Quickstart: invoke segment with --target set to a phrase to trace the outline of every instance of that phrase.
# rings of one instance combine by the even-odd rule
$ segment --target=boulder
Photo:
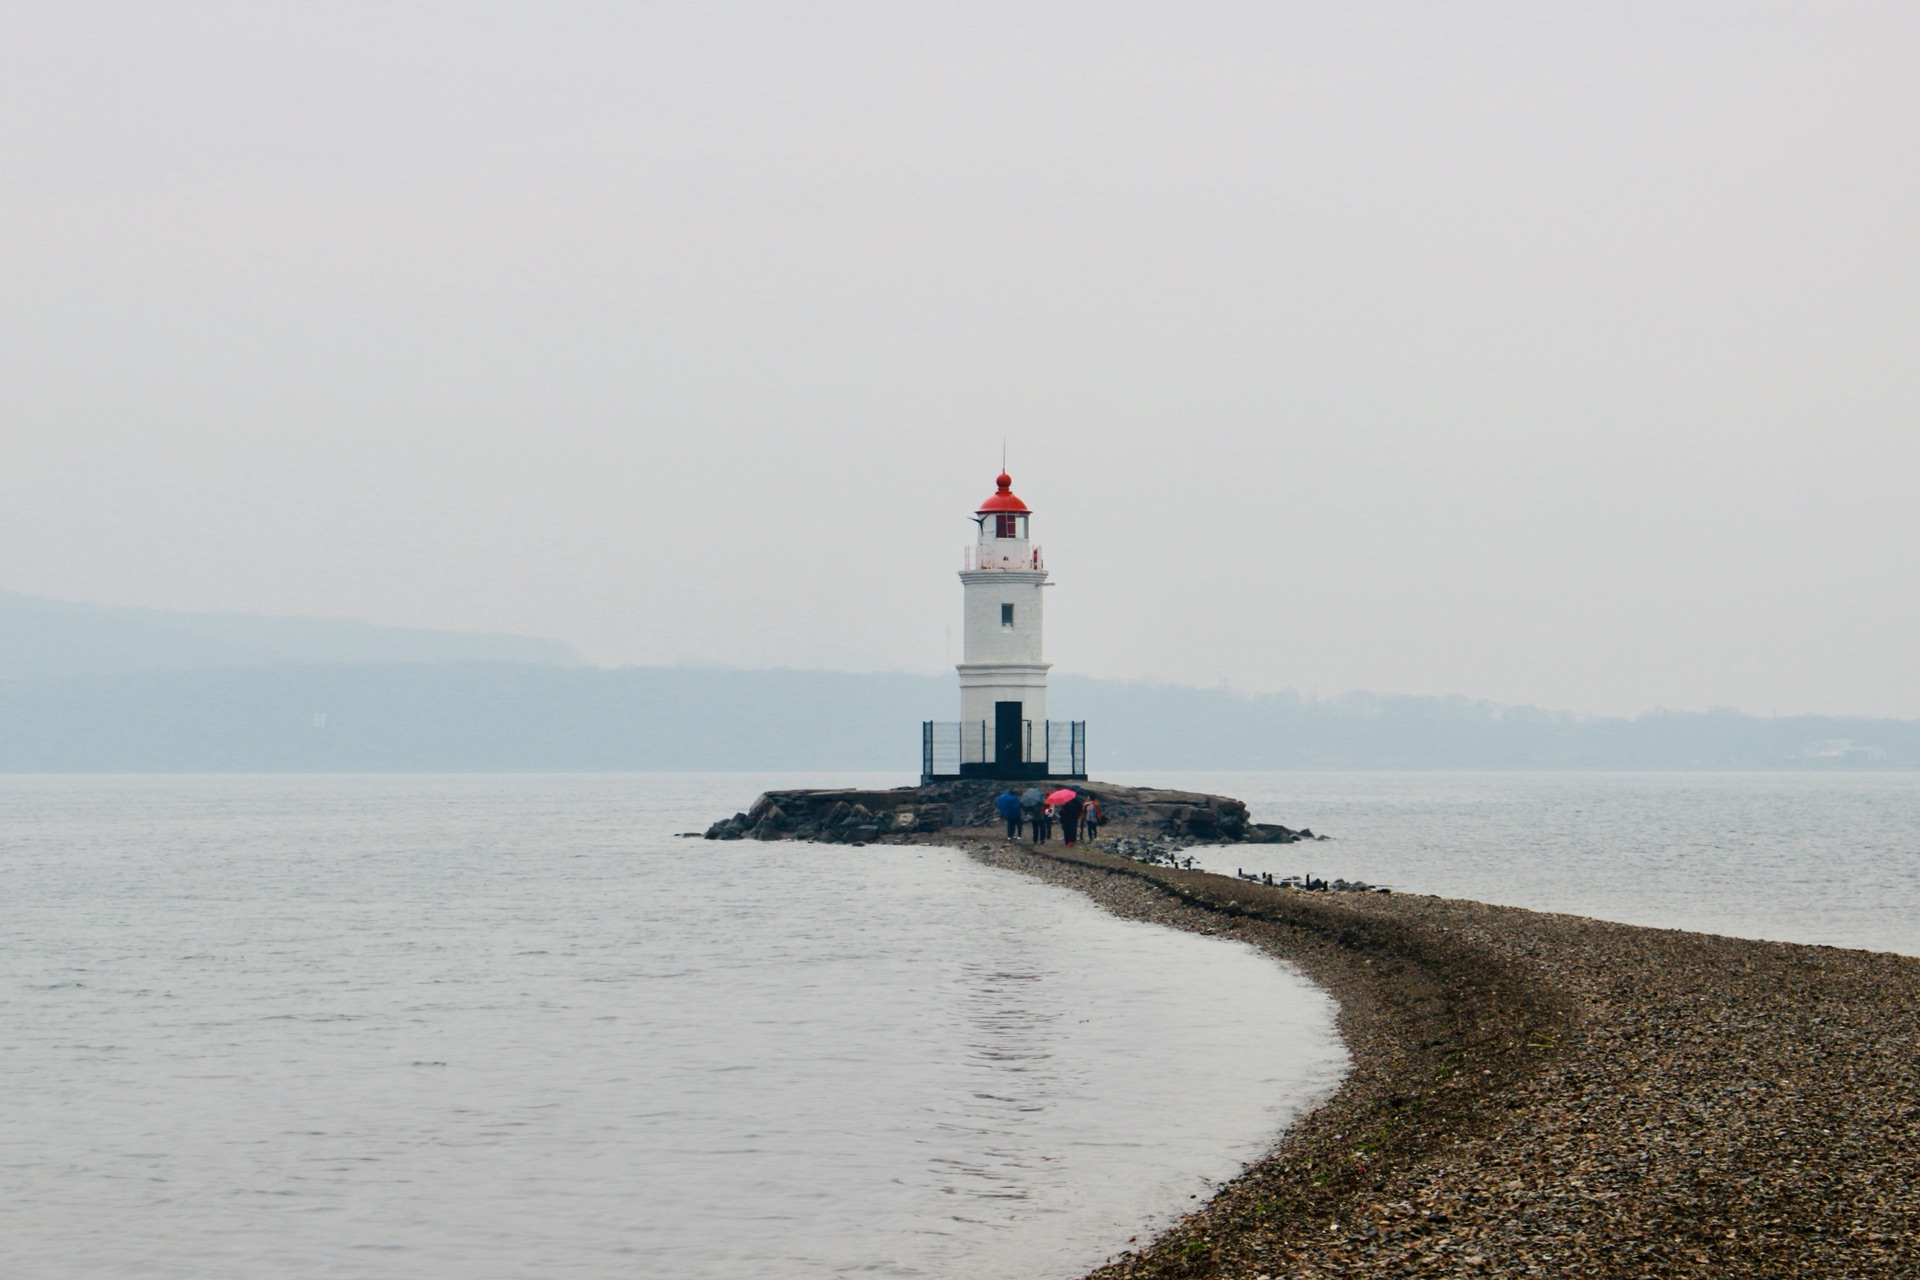
[[[733,817],[715,823],[705,832],[705,838],[731,840],[740,839],[751,824],[744,813],[736,813]]]
[[[1212,838],[1220,833],[1219,816],[1211,809],[1195,807],[1186,810],[1184,818],[1180,819],[1175,829],[1178,833],[1203,838]]]

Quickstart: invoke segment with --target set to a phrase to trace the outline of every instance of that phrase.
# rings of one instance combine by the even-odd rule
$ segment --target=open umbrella
[[[1057,807],[1074,799],[1077,793],[1073,789],[1063,788],[1052,793],[1047,796],[1047,803]]]

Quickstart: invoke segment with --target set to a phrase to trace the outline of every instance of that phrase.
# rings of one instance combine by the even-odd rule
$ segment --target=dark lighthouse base
[[[922,774],[922,786],[938,782],[966,780],[1034,780],[1087,781],[1086,772],[1054,772],[1047,761],[998,763],[994,762],[960,764],[958,774]]]
[[[1083,782],[1087,780],[1086,722],[1014,722],[995,733],[986,722],[927,722],[923,722],[921,785],[966,780]]]

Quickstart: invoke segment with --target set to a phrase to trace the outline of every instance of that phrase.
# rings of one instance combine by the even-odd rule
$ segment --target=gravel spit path
[[[1093,1280],[1181,1277],[1719,1277],[1920,1278],[1920,958],[1652,929],[1423,896],[1303,892],[1134,862],[1092,850],[966,840],[973,857],[1081,890],[1119,915],[1245,940],[1292,964],[1336,996],[1353,1072],[1334,1098],[1286,1133],[1274,1150],[1166,1235],[1094,1272]]]

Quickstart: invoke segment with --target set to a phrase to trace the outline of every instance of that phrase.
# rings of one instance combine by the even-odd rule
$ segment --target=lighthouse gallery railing
[[[1033,570],[1044,570],[1045,564],[1041,548],[1034,546],[1025,556],[993,555],[982,556],[978,546],[970,546],[963,549],[963,571],[972,571],[998,569]]]

